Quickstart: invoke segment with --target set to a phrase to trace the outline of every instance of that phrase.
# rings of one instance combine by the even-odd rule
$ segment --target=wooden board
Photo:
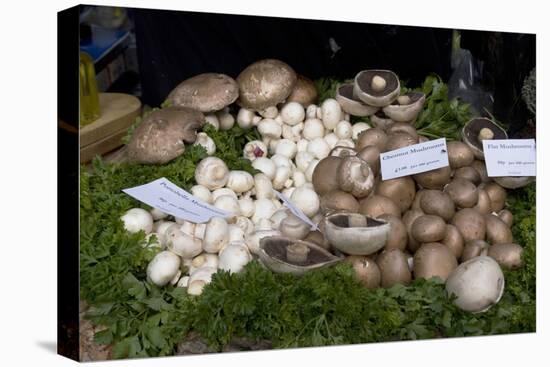
[[[119,93],[99,93],[100,105],[100,111],[101,117],[90,124],[80,128],[80,145],[81,149],[94,143],[99,142],[106,138],[127,128],[134,123],[136,117],[140,114],[141,102],[135,96]]]
[[[127,129],[126,127],[101,140],[80,148],[80,163],[86,163],[90,161],[97,155],[102,155],[111,151],[119,147],[123,144],[121,140],[126,135]]]

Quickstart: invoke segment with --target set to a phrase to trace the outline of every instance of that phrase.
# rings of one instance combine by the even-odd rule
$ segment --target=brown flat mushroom
[[[396,122],[395,121],[388,117],[380,110],[375,113],[369,117],[369,119],[374,126],[384,130],[385,131],[392,125]]]
[[[271,59],[264,59],[256,62],[250,65],[241,72],[236,80],[239,86],[239,94],[238,104],[246,108],[257,111],[262,111],[269,107],[275,106],[280,103],[284,102],[292,92],[297,80],[296,72],[287,64],[279,60]]]
[[[139,125],[134,132],[130,141],[127,146],[127,154],[130,161],[147,164],[162,164],[166,163],[182,154],[185,149],[184,143],[193,143],[196,139],[198,129],[202,127],[205,121],[204,116],[201,112],[185,107],[169,107],[151,112]]]
[[[416,92],[411,92],[399,97],[391,104],[383,108],[383,113],[394,121],[399,122],[409,122],[415,120],[418,115],[422,109],[424,105],[425,101],[425,97],[424,93]]]
[[[286,100],[286,102],[298,102],[305,108],[312,104],[316,103],[318,97],[318,93],[314,83],[312,80],[302,75],[298,74],[296,83],[290,95]]]
[[[371,116],[380,109],[380,108],[371,106],[365,104],[360,100],[354,97],[353,92],[354,86],[352,82],[348,84],[343,84],[337,88],[335,98],[339,103],[344,111],[350,115],[362,117],[367,116]]]
[[[354,96],[370,106],[383,107],[390,104],[399,96],[400,90],[400,81],[396,74],[391,71],[385,70],[366,70],[358,73],[355,78],[354,83]]]
[[[167,98],[171,105],[191,108],[206,113],[218,111],[235,102],[239,95],[239,89],[237,84],[234,79],[224,74],[210,73],[203,73],[187,79],[182,82],[171,91]]]
[[[470,147],[477,159],[484,160],[483,144],[482,143],[483,140],[500,139],[507,139],[508,137],[506,132],[492,121],[485,118],[474,118],[465,124],[462,130],[462,139],[464,143]]]

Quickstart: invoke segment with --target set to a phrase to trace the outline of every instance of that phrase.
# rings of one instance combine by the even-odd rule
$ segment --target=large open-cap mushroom
[[[315,85],[313,81],[306,77],[302,75],[298,74],[296,83],[290,95],[286,101],[289,102],[298,102],[305,108],[312,104],[316,103],[318,97],[318,93]]]
[[[343,158],[336,173],[339,186],[339,188],[343,191],[351,193],[354,197],[359,198],[367,197],[372,191],[374,187],[374,175],[367,162],[356,156],[347,156],[349,157]]]
[[[167,98],[168,102],[173,106],[179,106],[191,108],[206,113],[219,111],[236,101],[239,95],[239,89],[237,84],[234,79],[224,74],[212,73],[203,73],[190,78],[183,81],[170,92]]]
[[[490,120],[485,118],[474,118],[466,123],[461,132],[463,142],[469,146],[477,159],[484,160],[483,140],[502,139],[507,139],[508,137],[506,131]]]
[[[356,213],[337,213],[326,216],[324,225],[325,235],[331,245],[335,248],[344,253],[351,255],[370,255],[381,249],[386,243],[391,226],[387,221],[379,219],[375,219]]]
[[[354,81],[354,96],[370,106],[381,107],[387,106],[393,102],[399,95],[400,91],[400,81],[396,74],[391,71],[385,70],[364,70],[357,74]]]
[[[253,110],[262,111],[285,101],[292,92],[297,80],[296,72],[287,64],[279,60],[271,59],[266,59],[255,62],[244,69],[239,75],[236,80],[239,86],[239,96],[238,103],[243,107]]]
[[[460,309],[471,312],[482,312],[487,310],[499,301],[504,291],[504,286],[505,282],[503,273],[496,261],[490,257],[486,256],[481,256],[472,259],[461,264],[448,276],[446,283],[446,289],[450,297],[453,293],[457,298],[453,301]]]
[[[369,117],[370,122],[376,127],[377,127],[386,131],[389,127],[395,123],[397,123],[395,121],[385,115],[382,110],[380,110],[375,113]]]
[[[351,115],[356,116],[362,117],[366,116],[370,116],[379,110],[379,107],[370,106],[365,104],[360,100],[353,95],[354,84],[351,83],[341,85],[337,88],[336,93],[335,99],[339,102],[343,110]]]
[[[146,164],[163,164],[177,157],[183,153],[185,149],[184,143],[191,143],[195,142],[197,135],[197,130],[203,126],[205,120],[204,116],[201,112],[185,107],[169,107],[151,112],[139,125],[134,132],[128,144],[127,152],[129,160]]]
[[[409,122],[415,120],[418,115],[422,109],[425,101],[425,97],[424,93],[418,92],[410,92],[406,94],[401,96],[400,96],[391,104],[383,108],[383,113],[394,121],[399,122]]]
[[[259,259],[265,266],[274,272],[281,273],[290,273],[296,275],[301,275],[308,271],[333,265],[343,260],[343,258],[335,256],[324,249],[311,242],[296,240],[281,236],[271,236],[260,239],[259,252]]]

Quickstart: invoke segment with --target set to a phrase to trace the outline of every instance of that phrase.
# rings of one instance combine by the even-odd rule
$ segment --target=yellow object
[[[80,126],[86,125],[100,117],[100,108],[94,64],[92,59],[86,52],[80,52],[79,78],[80,100]]]

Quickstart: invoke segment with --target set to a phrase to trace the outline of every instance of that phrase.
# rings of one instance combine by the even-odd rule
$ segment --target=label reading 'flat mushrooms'
[[[536,148],[534,139],[505,139],[503,140],[483,140],[483,147],[488,177],[519,176],[536,176]]]

